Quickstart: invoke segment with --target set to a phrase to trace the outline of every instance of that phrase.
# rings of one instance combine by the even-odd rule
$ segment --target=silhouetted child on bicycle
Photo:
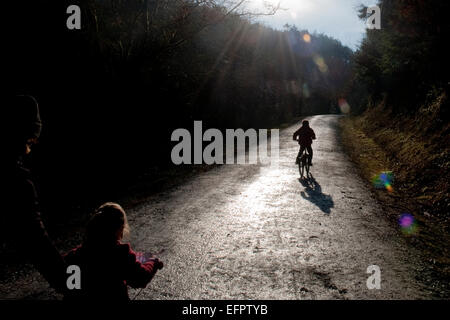
[[[81,289],[72,289],[66,298],[85,299],[96,299],[129,300],[127,285],[136,288],[145,288],[157,271],[163,267],[163,263],[156,257],[152,257],[141,263],[138,259],[137,254],[131,249],[129,244],[121,243],[123,236],[129,232],[129,228],[125,212],[121,206],[115,203],[105,203],[97,209],[95,214],[88,223],[85,238],[83,244],[69,252],[65,257],[67,265],[76,265],[80,268],[81,278]]]
[[[302,127],[295,132],[292,139],[298,141],[300,148],[298,155],[296,159],[296,164],[298,164],[300,158],[305,150],[306,149],[309,155],[309,165],[312,166],[312,158],[313,156],[312,143],[316,138],[314,131],[310,128],[309,121],[305,120],[302,123]]]

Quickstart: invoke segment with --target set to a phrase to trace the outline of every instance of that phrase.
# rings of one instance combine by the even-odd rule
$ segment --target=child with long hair
[[[122,207],[116,203],[105,203],[97,209],[95,214],[88,223],[85,238],[83,244],[69,252],[65,257],[67,265],[76,265],[80,268],[81,278],[81,289],[73,289],[66,298],[97,299],[129,300],[128,291],[128,286],[135,288],[145,288],[157,271],[163,267],[163,263],[159,259],[154,257],[141,263],[129,244],[121,243],[122,238],[129,232],[126,214]]]

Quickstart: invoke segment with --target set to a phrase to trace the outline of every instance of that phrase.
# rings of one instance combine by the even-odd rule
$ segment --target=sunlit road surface
[[[421,266],[416,252],[408,246],[394,225],[386,220],[383,208],[372,196],[368,185],[359,176],[340,146],[337,129],[338,116],[313,116],[310,123],[318,138],[313,144],[314,156],[313,178],[309,186],[301,182],[295,160],[299,145],[291,138],[297,124],[280,132],[280,163],[278,167],[250,165],[227,165],[211,170],[172,190],[152,196],[142,205],[128,210],[132,233],[131,241],[136,250],[156,252],[165,249],[161,256],[166,265],[145,290],[130,290],[130,298],[141,299],[405,299],[430,298],[431,292],[416,279]],[[381,289],[368,290],[366,282],[369,276],[366,272],[369,265],[378,265],[381,269]]]

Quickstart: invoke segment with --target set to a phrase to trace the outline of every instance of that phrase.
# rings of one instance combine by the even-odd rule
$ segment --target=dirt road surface
[[[294,163],[299,145],[291,138],[298,124],[280,132],[280,162],[278,167],[249,165],[226,165],[203,174],[170,192],[153,196],[143,205],[130,211],[130,218],[133,229],[132,243],[140,250],[165,250],[161,257],[166,265],[146,290],[131,292],[130,296],[139,299],[406,299],[427,298],[432,293],[415,278],[422,268],[416,252],[407,245],[396,227],[387,221],[383,209],[372,196],[366,182],[362,181],[340,146],[337,132],[338,116],[315,116],[310,120],[318,138],[314,143],[313,177],[309,182],[299,181],[298,169]],[[366,273],[369,265],[378,265],[381,270],[381,290],[368,290],[366,282],[370,274]]]

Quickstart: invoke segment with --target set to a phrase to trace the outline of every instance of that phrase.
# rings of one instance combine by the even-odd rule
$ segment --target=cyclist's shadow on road
[[[334,202],[331,196],[323,193],[320,185],[310,173],[309,178],[305,179],[299,179],[299,181],[303,187],[305,187],[304,191],[301,191],[301,195],[304,199],[309,201],[316,205],[318,208],[326,214],[330,214],[331,210],[334,206]]]

